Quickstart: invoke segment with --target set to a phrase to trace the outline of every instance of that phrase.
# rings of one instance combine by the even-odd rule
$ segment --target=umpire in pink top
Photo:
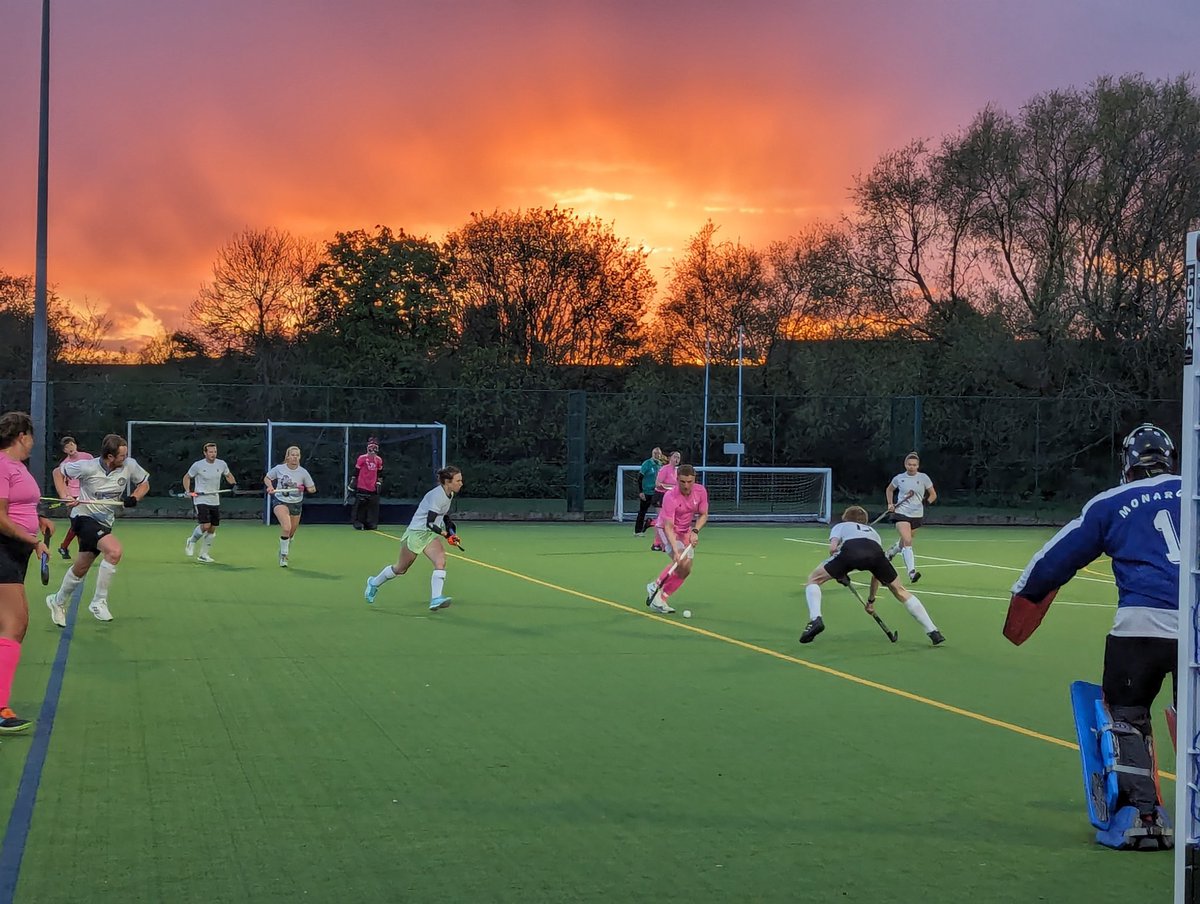
[[[354,489],[355,499],[353,522],[355,529],[366,530],[375,530],[378,525],[380,501],[381,475],[383,460],[378,454],[379,446],[377,437],[370,437],[367,443],[366,452],[358,457],[356,464],[356,473]]]
[[[40,558],[47,553],[47,543],[54,530],[52,521],[38,515],[37,508],[41,490],[25,464],[34,448],[34,427],[29,415],[22,412],[8,412],[0,417],[0,733],[13,733],[27,730],[32,722],[18,717],[9,706],[12,685],[28,623],[28,606],[24,585],[30,555],[36,552]]]

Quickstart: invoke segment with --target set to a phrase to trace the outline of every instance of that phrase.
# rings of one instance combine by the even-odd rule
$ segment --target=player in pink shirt
[[[670,454],[667,462],[659,470],[656,476],[655,493],[660,499],[664,499],[667,492],[675,488],[677,481],[677,471],[683,454],[679,451],[675,451]],[[655,541],[650,548],[655,551],[663,551],[663,548],[656,535]]]
[[[89,460],[93,458],[91,454],[78,450],[75,438],[71,436],[64,436],[61,441],[61,446],[64,456],[60,465],[73,461]],[[76,536],[73,519],[58,548],[59,555],[65,560],[71,560],[69,545]],[[79,479],[69,479],[67,483],[70,497],[77,500],[79,496]]]
[[[28,605],[24,585],[30,555],[36,552],[41,559],[47,552],[46,542],[53,531],[53,523],[36,512],[41,490],[25,465],[34,447],[33,423],[29,415],[22,412],[9,412],[0,417],[0,733],[13,733],[27,730],[32,722],[18,717],[9,706],[11,690],[28,624]]]
[[[379,447],[378,439],[373,436],[367,440],[366,452],[358,457],[355,467],[356,473],[354,485],[355,503],[353,514],[353,525],[356,529],[375,530],[378,524],[379,512],[379,499],[383,461],[378,453]]]
[[[647,584],[647,604],[655,611],[666,614],[675,612],[668,601],[691,573],[700,531],[708,519],[708,498],[706,488],[696,482],[695,468],[687,464],[677,467],[677,485],[666,493],[656,523],[656,535],[660,544],[671,558],[672,564],[663,569],[657,580]]]

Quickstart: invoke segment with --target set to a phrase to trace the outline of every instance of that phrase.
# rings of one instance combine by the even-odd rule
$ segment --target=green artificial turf
[[[289,570],[278,568],[276,530],[241,522],[221,526],[210,566],[183,557],[187,524],[126,521],[117,531],[127,550],[108,598],[115,622],[99,624],[81,606],[17,888],[18,902],[477,901],[622,901],[1091,902],[1167,899],[1173,878],[1171,854],[1118,854],[1093,844],[1075,751],[1058,743],[1074,740],[1066,687],[1075,679],[1097,680],[1116,595],[1105,562],[1064,589],[1040,631],[1020,649],[1000,635],[1010,585],[1049,529],[928,527],[916,535],[921,581],[914,588],[948,640],[936,650],[899,604],[881,597],[880,612],[901,638],[892,646],[846,589],[825,585],[825,633],[807,647],[796,642],[806,619],[802,579],[825,556],[827,530],[811,527],[712,527],[704,532],[693,575],[671,602],[680,612],[666,619],[646,614],[645,585],[667,561],[627,526],[462,524],[468,558],[448,563],[449,610],[429,614],[429,562],[382,587],[374,607],[362,601],[364,579],[395,558],[395,540],[343,527],[304,525],[293,543]],[[31,568],[31,623],[11,705],[27,718],[38,714],[61,632],[51,624]],[[23,735],[0,744],[0,812],[8,813],[31,741]]]

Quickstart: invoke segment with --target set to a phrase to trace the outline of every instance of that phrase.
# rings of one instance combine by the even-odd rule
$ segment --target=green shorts
[[[418,555],[422,554],[428,545],[438,536],[435,532],[428,530],[423,530],[408,528],[402,536],[401,540],[413,553]]]

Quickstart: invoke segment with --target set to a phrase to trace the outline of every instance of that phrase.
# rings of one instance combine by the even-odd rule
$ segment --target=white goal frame
[[[1200,332],[1196,308],[1197,294],[1200,290],[1200,232],[1189,232],[1186,239],[1185,260],[1185,321],[1180,470],[1182,481],[1180,540],[1181,551],[1179,593],[1176,783],[1175,805],[1174,900],[1177,904],[1197,904],[1196,886],[1200,878],[1200,768],[1200,652],[1197,635],[1200,631],[1200,549],[1197,544],[1200,527],[1200,489],[1197,470],[1200,465],[1200,362],[1196,361]]]
[[[127,420],[126,437],[130,456],[134,457],[134,435],[136,426],[168,426],[194,428],[213,427],[262,428],[265,432],[265,459],[263,474],[279,462],[274,461],[274,433],[277,428],[340,428],[343,432],[343,463],[342,502],[348,501],[350,494],[348,490],[350,475],[350,430],[409,430],[420,429],[439,433],[440,467],[446,467],[447,449],[447,426],[441,422],[423,423],[367,423],[345,422],[292,422],[282,421],[244,422],[154,420]],[[270,523],[270,500],[264,499],[264,523]]]
[[[752,522],[811,522],[830,523],[832,516],[832,470],[828,468],[748,466],[744,467],[722,466],[696,466],[697,480],[704,485],[709,475],[720,474],[734,475],[735,490],[734,511],[723,511],[710,512],[709,521]],[[820,510],[799,512],[755,511],[749,506],[743,512],[742,477],[766,475],[824,475],[824,490],[819,500]],[[640,465],[617,465],[613,520],[618,522],[631,521],[636,518],[636,508],[631,512],[625,507],[625,495],[623,491],[627,475],[640,473]]]

